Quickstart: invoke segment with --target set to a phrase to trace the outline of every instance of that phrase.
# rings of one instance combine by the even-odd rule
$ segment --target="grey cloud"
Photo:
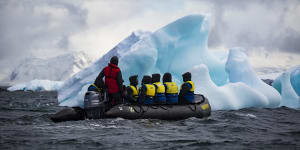
[[[68,50],[69,44],[69,37],[74,34],[86,28],[86,22],[87,10],[81,8],[81,1],[71,1],[49,0],[42,1],[30,0],[10,0],[8,1],[0,1],[0,43],[0,74],[7,74],[13,66],[17,65],[22,60],[27,57],[32,57],[31,55],[36,53],[38,51],[45,56],[61,52]],[[56,12],[60,10],[63,12]],[[66,13],[64,14],[58,14],[60,13]]]
[[[69,38],[77,33],[81,33],[90,28],[100,28],[114,24],[118,25],[127,20],[144,21],[149,18],[143,18],[144,14],[150,14],[154,12],[163,15],[156,18],[175,17],[171,14],[183,14],[185,0],[147,1],[139,1],[137,0],[128,2],[123,0],[115,1],[100,1],[99,12],[90,9],[85,3],[99,4],[99,1],[62,0],[45,0],[41,1],[33,0],[0,0],[0,72],[20,59],[29,55],[37,50],[43,51],[67,51],[70,45]],[[296,53],[300,53],[300,29],[296,30],[287,26],[286,17],[294,10],[296,6],[300,6],[300,1],[296,0],[217,0],[213,1],[209,0],[186,0],[197,6],[209,5],[213,6],[209,10],[212,14],[213,19],[215,25],[211,30],[209,37],[209,47],[226,46],[224,47],[240,46],[245,48],[251,50],[261,47],[271,51],[275,49],[282,51]],[[244,19],[248,24],[252,23],[257,26],[249,29],[235,26],[236,23],[240,22],[241,18],[234,16],[227,16],[229,11],[234,14],[241,14],[247,19]],[[67,10],[66,15],[59,19],[53,17],[51,13],[60,13],[54,11],[57,9]],[[100,18],[92,18],[92,24],[87,24],[88,13],[98,13],[92,14]],[[260,14],[259,10],[255,10],[256,6],[263,8],[262,13],[267,12],[269,16],[265,16],[266,14]],[[267,17],[274,15],[275,21],[269,21]],[[268,30],[258,30],[263,26],[268,26]],[[262,20],[257,20],[254,15],[258,15]],[[248,18],[252,18],[255,22],[247,21]],[[297,24],[297,21],[288,23]],[[91,8],[97,10],[98,6]],[[105,8],[102,12],[101,7]],[[300,19],[300,14],[294,14],[299,16]],[[103,3],[108,4],[102,6]],[[156,23],[154,19],[152,23]]]
[[[244,1],[232,0],[206,1],[204,2],[209,2],[213,4],[214,8],[212,14],[215,18],[215,27],[211,31],[209,39],[209,46],[214,47],[224,45],[229,47],[234,46],[240,46],[244,47],[249,50],[255,49],[258,47],[263,47],[267,50],[272,50],[276,49],[287,52],[300,53],[300,48],[299,44],[300,34],[299,32],[289,28],[285,24],[285,18],[288,14],[287,15],[288,10],[300,5],[300,1],[294,0],[288,0],[284,1],[276,0],[260,0]],[[236,22],[232,22],[232,20],[239,21],[238,18],[231,18],[231,22],[225,19],[224,13],[225,14],[230,11],[236,13],[242,13],[247,15],[244,17],[251,17],[256,10],[249,9],[254,5],[262,7],[269,13],[274,14],[277,20],[276,19],[275,25],[268,22],[264,20],[256,20],[259,21],[263,21],[264,25],[269,27],[268,31],[263,31],[264,36],[260,37],[258,32],[255,28],[250,30],[245,30],[237,31],[232,25]],[[267,14],[260,14],[257,12],[258,17],[265,19],[271,16],[263,16]],[[250,24],[257,24],[254,22],[247,22]],[[297,24],[296,20],[294,24]],[[300,14],[297,15],[300,17]],[[260,26],[256,27],[259,28]],[[277,34],[282,33],[284,34]]]
[[[279,49],[289,51],[289,52],[300,53],[300,33],[295,31],[295,30],[289,28],[287,29],[286,30],[286,34],[281,38],[273,40],[271,44],[270,42],[270,46],[274,46],[272,47],[276,48],[278,44]]]
[[[28,51],[32,51],[38,49],[50,49],[57,50],[64,49],[68,47],[68,36],[77,32],[84,28],[86,23],[85,22],[87,12],[79,7],[71,3],[56,1],[33,1],[27,0],[25,1],[7,1],[1,3],[1,8],[0,12],[1,16],[0,31],[0,43],[1,57],[6,57],[23,54],[25,55]],[[58,9],[60,8],[67,11],[65,16],[60,19],[55,19],[51,14],[60,13],[53,10],[46,10],[50,12],[35,12],[41,7],[49,7],[49,9]]]

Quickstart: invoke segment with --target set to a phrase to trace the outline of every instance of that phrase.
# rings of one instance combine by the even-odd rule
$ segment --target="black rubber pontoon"
[[[207,99],[203,96],[199,95],[195,95],[195,99],[196,98],[201,100],[197,103],[193,104],[187,104],[165,105],[150,105],[128,104],[121,104],[114,107],[109,110],[110,111],[105,112],[105,116],[108,118],[114,118],[118,117],[126,119],[152,119],[173,120],[179,120],[188,118],[193,117],[202,118],[210,116],[211,109]]]
[[[124,104],[120,104],[115,106],[108,110],[109,111],[104,112],[105,108],[105,101],[101,100],[106,98],[97,93],[90,92],[86,94],[84,102],[85,107],[86,108],[82,109],[78,107],[74,108],[66,108],[52,116],[51,119],[55,122],[83,120],[86,119],[92,119],[115,118],[119,117],[126,119],[151,119],[174,120],[179,120],[188,118],[192,117],[203,118],[210,116],[211,110],[210,104],[207,99],[202,95],[196,93],[195,98],[196,103],[188,104],[175,104],[171,105],[167,104],[161,105]]]

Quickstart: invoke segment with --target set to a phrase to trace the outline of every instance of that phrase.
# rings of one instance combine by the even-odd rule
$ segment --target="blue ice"
[[[296,66],[283,73],[273,81],[273,87],[281,93],[282,99],[281,106],[285,106],[293,108],[299,108],[300,106],[300,96],[299,98],[300,92],[300,66]]]

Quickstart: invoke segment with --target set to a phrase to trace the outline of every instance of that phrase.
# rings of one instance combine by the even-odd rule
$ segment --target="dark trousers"
[[[120,93],[119,92],[117,93],[108,94],[108,100],[106,106],[106,108],[107,110],[111,108],[116,105],[123,103],[123,100]]]

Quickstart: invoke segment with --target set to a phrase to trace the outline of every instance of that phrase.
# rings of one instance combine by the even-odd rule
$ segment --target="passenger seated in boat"
[[[141,83],[142,85],[139,91],[140,91],[139,96],[138,102],[142,104],[152,104],[155,102],[153,101],[155,94],[155,86],[151,84],[152,80],[150,76],[146,75],[143,78]]]
[[[89,85],[88,90],[89,91],[91,91],[100,92],[98,93],[102,92],[101,88],[100,88],[93,83],[94,84]]]
[[[139,90],[137,86],[138,84],[138,75],[134,75],[129,77],[130,84],[126,89],[127,93],[126,98],[125,96],[127,102],[132,103],[136,103],[138,102],[138,98]]]
[[[165,87],[160,81],[160,74],[152,74],[152,83],[155,87],[155,94],[156,92],[154,99],[154,103],[159,104],[166,104],[165,88]]]
[[[178,87],[176,83],[174,82],[172,82],[172,77],[171,73],[168,72],[164,74],[163,78],[163,82],[165,87],[166,103],[169,104],[177,104],[178,102]]]
[[[87,90],[88,91],[93,91],[99,93],[99,97],[100,95],[99,99],[100,97],[103,101],[104,97],[105,91],[101,88],[97,86],[93,83],[94,84],[90,84]]]
[[[189,72],[187,72],[182,75],[183,79],[183,83],[184,82],[181,86],[180,92],[179,95],[179,103],[183,104],[190,103],[194,103],[194,84],[191,80],[191,73]]]

